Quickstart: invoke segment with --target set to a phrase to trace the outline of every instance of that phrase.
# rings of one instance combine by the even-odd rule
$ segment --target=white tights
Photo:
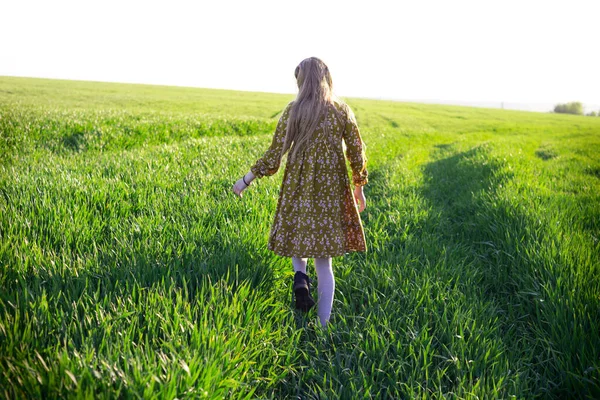
[[[318,280],[318,315],[322,326],[326,326],[326,325],[330,318],[333,301],[335,286],[335,281],[332,268],[332,257],[327,258],[314,258],[314,262]],[[292,257],[292,261],[294,272],[299,271],[305,274],[307,273],[307,258]]]

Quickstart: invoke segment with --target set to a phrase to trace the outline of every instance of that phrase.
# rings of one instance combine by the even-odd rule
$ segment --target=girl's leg
[[[314,258],[315,266],[318,279],[318,315],[322,326],[326,326],[327,322],[329,321],[332,307],[335,287],[335,281],[332,268],[332,257],[327,258]]]
[[[293,289],[295,296],[295,307],[305,312],[307,312],[316,304],[310,293],[310,280],[306,274],[307,270],[307,258],[293,257],[292,258],[293,267],[295,272],[294,279]]]
[[[293,257],[292,256],[292,261],[294,272],[295,272],[299,271],[305,274],[307,273],[307,268],[306,270],[307,264],[307,258]]]

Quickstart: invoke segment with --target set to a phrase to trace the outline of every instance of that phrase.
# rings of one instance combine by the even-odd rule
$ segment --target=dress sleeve
[[[255,164],[250,169],[253,174],[258,178],[275,174],[279,168],[281,160],[281,153],[285,140],[287,128],[287,124],[292,103],[289,103],[279,120],[270,146],[263,156],[257,160]]]
[[[352,181],[355,186],[365,186],[368,182],[367,159],[365,151],[366,146],[362,140],[356,120],[352,112],[349,108],[347,118],[345,129],[343,134],[343,138],[346,145],[346,157],[350,163],[350,165],[352,172]]]

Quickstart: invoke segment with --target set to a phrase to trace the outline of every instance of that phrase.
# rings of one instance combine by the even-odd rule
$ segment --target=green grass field
[[[320,330],[314,309],[307,317],[293,311],[291,300],[292,262],[265,249],[284,167],[275,176],[257,181],[238,199],[230,187],[267,149],[280,112],[294,96],[199,89],[0,77],[0,396],[7,398],[341,398],[471,399],[514,398],[600,398],[600,118],[354,99],[346,99],[356,114],[367,149],[370,182],[365,188],[367,208],[362,214],[369,251],[335,258],[336,294],[330,329]]]

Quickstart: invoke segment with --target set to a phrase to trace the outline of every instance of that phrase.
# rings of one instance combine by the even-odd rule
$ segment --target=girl
[[[335,284],[331,263],[332,258],[354,251],[367,251],[365,237],[359,213],[365,209],[366,202],[362,187],[368,182],[366,164],[365,145],[361,138],[355,118],[350,108],[332,94],[332,79],[327,66],[318,58],[312,57],[302,61],[294,71],[299,91],[296,99],[288,104],[279,120],[271,145],[261,158],[257,160],[248,173],[234,184],[233,191],[241,198],[243,192],[254,179],[272,175],[278,171],[282,157],[289,151],[273,225],[271,229],[268,248],[277,255],[291,257],[295,273],[293,285],[296,307],[306,312],[315,304],[311,294],[306,268],[308,259],[313,257],[318,279],[318,315],[322,325],[326,326],[331,314]],[[342,142],[346,145],[346,156],[350,163],[354,188],[352,194]]]

